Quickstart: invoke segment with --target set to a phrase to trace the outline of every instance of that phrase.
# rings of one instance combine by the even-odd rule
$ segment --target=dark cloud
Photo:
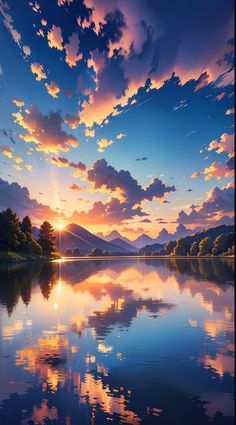
[[[30,106],[24,116],[22,110],[12,114],[16,123],[20,125],[26,132],[19,136],[26,142],[31,142],[36,144],[36,150],[45,152],[46,153],[57,153],[61,151],[68,151],[72,147],[76,147],[78,144],[76,137],[65,132],[62,128],[64,121],[59,111],[55,112],[51,111],[47,114],[43,114],[34,106]]]
[[[17,183],[13,182],[11,184],[4,180],[0,179],[0,211],[9,207],[16,211],[18,215],[22,218],[26,215],[30,215],[31,218],[34,223],[40,222],[44,219],[55,220],[62,216],[53,210],[49,207],[38,202],[37,200],[31,199],[29,191],[26,187],[22,187]]]
[[[59,167],[69,167],[80,171],[83,172],[86,170],[86,166],[84,163],[80,162],[76,163],[67,159],[62,157],[60,157],[56,158],[54,157],[50,159],[50,161],[51,163],[58,166]]]
[[[215,225],[232,223],[233,219],[234,209],[234,196],[235,190],[231,187],[226,187],[222,189],[218,187],[214,187],[209,193],[205,201],[199,206],[192,205],[190,213],[187,213],[183,210],[179,212],[177,222],[180,224],[184,224],[188,225],[197,224],[204,226],[211,225]]]
[[[95,189],[105,188],[111,192],[119,191],[126,202],[132,206],[140,203],[145,200],[150,200],[157,198],[163,198],[165,194],[176,191],[175,186],[166,186],[159,178],[155,178],[150,185],[144,188],[132,177],[129,171],[122,170],[118,171],[113,167],[107,164],[106,160],[100,159],[95,162],[92,167],[87,173],[87,178],[90,183],[92,183]]]
[[[148,157],[140,157],[142,158],[137,158],[136,161],[144,161],[148,160]]]

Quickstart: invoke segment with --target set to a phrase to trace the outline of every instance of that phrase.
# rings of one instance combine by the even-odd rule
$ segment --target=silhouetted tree
[[[26,234],[30,233],[31,235],[32,233],[32,224],[30,218],[27,216],[23,218],[21,225],[21,230]]]
[[[76,256],[80,256],[81,254],[80,249],[78,248],[74,248],[73,251],[73,255]]]
[[[17,217],[16,213],[13,212],[11,208],[8,208],[0,213],[0,249],[8,252],[11,250],[15,250],[19,248],[21,244],[23,244],[25,240],[25,236],[21,229],[19,218]]]
[[[199,249],[199,245],[198,242],[194,241],[196,242],[193,242],[190,248],[190,252],[189,250],[190,255],[194,256],[198,254]]]
[[[177,243],[173,250],[173,254],[176,256],[186,256],[189,252],[190,248],[190,244],[185,238],[181,238],[177,240]]]
[[[68,248],[67,250],[66,248],[65,255],[68,256],[72,256],[72,250]]]
[[[44,254],[49,255],[56,251],[56,246],[55,244],[56,238],[54,234],[54,230],[52,226],[49,222],[45,221],[41,226],[39,231],[39,235],[38,242],[41,247]]]
[[[209,237],[205,237],[199,244],[199,251],[198,255],[200,256],[204,256],[210,254],[211,254],[212,248],[213,243],[211,238]]]

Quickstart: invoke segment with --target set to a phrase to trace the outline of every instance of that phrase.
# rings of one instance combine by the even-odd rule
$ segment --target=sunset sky
[[[154,237],[164,227],[173,232],[179,223],[191,228],[232,223],[234,191],[234,78],[233,1],[213,0],[202,1],[188,0],[70,0],[8,1],[0,0],[0,209],[11,207],[22,217],[28,213],[35,225],[48,218],[53,224],[60,222],[80,224],[93,232],[107,233],[115,228],[125,236],[133,238],[144,232]]]

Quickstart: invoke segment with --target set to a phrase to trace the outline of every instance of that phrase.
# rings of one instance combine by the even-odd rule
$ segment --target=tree
[[[65,252],[65,255],[68,256],[72,256],[72,250],[68,248],[67,248]]]
[[[56,251],[56,247],[56,243],[55,245],[56,238],[54,234],[54,230],[52,226],[49,222],[45,221],[41,226],[39,231],[39,235],[38,242],[41,247],[44,254],[49,255]]]
[[[204,256],[210,254],[211,254],[212,248],[213,243],[211,238],[209,237],[205,237],[199,244],[199,251],[198,256]]]
[[[27,216],[23,218],[21,225],[21,230],[26,234],[30,233],[31,235],[32,233],[32,224],[30,218]]]
[[[218,235],[215,239],[213,243],[212,254],[215,255],[219,255],[226,250],[226,235],[222,233],[223,234]]]
[[[101,256],[103,255],[103,251],[101,249],[97,248],[93,248],[93,249],[89,255],[92,256]]]
[[[173,255],[178,256],[185,256],[189,253],[190,247],[190,243],[185,239],[187,238],[180,238],[179,240],[178,238],[176,245],[173,250]]]
[[[194,241],[191,246],[190,249],[189,253],[191,254],[189,255],[195,256],[197,255],[199,250],[199,246],[198,242]]]
[[[21,225],[21,229],[25,236],[25,238],[22,244],[21,245],[21,250],[24,252],[31,254],[38,254],[38,255],[42,254],[42,249],[38,242],[35,240],[33,235],[32,228],[32,224],[30,218],[27,216],[23,218]]]
[[[11,250],[15,250],[20,247],[21,244],[24,243],[25,237],[24,233],[21,230],[20,222],[18,216],[13,212],[11,208],[8,208],[0,213],[0,249],[9,251]]]
[[[173,251],[176,246],[176,242],[174,241],[169,241],[165,243],[164,248],[164,255],[170,255]]]
[[[81,253],[79,248],[74,248],[73,251],[73,255],[76,256],[81,256]]]

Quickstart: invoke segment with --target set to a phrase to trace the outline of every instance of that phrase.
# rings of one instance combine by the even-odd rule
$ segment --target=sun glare
[[[65,225],[66,224],[61,223],[57,223],[55,226],[56,229],[60,230],[64,229]]]

